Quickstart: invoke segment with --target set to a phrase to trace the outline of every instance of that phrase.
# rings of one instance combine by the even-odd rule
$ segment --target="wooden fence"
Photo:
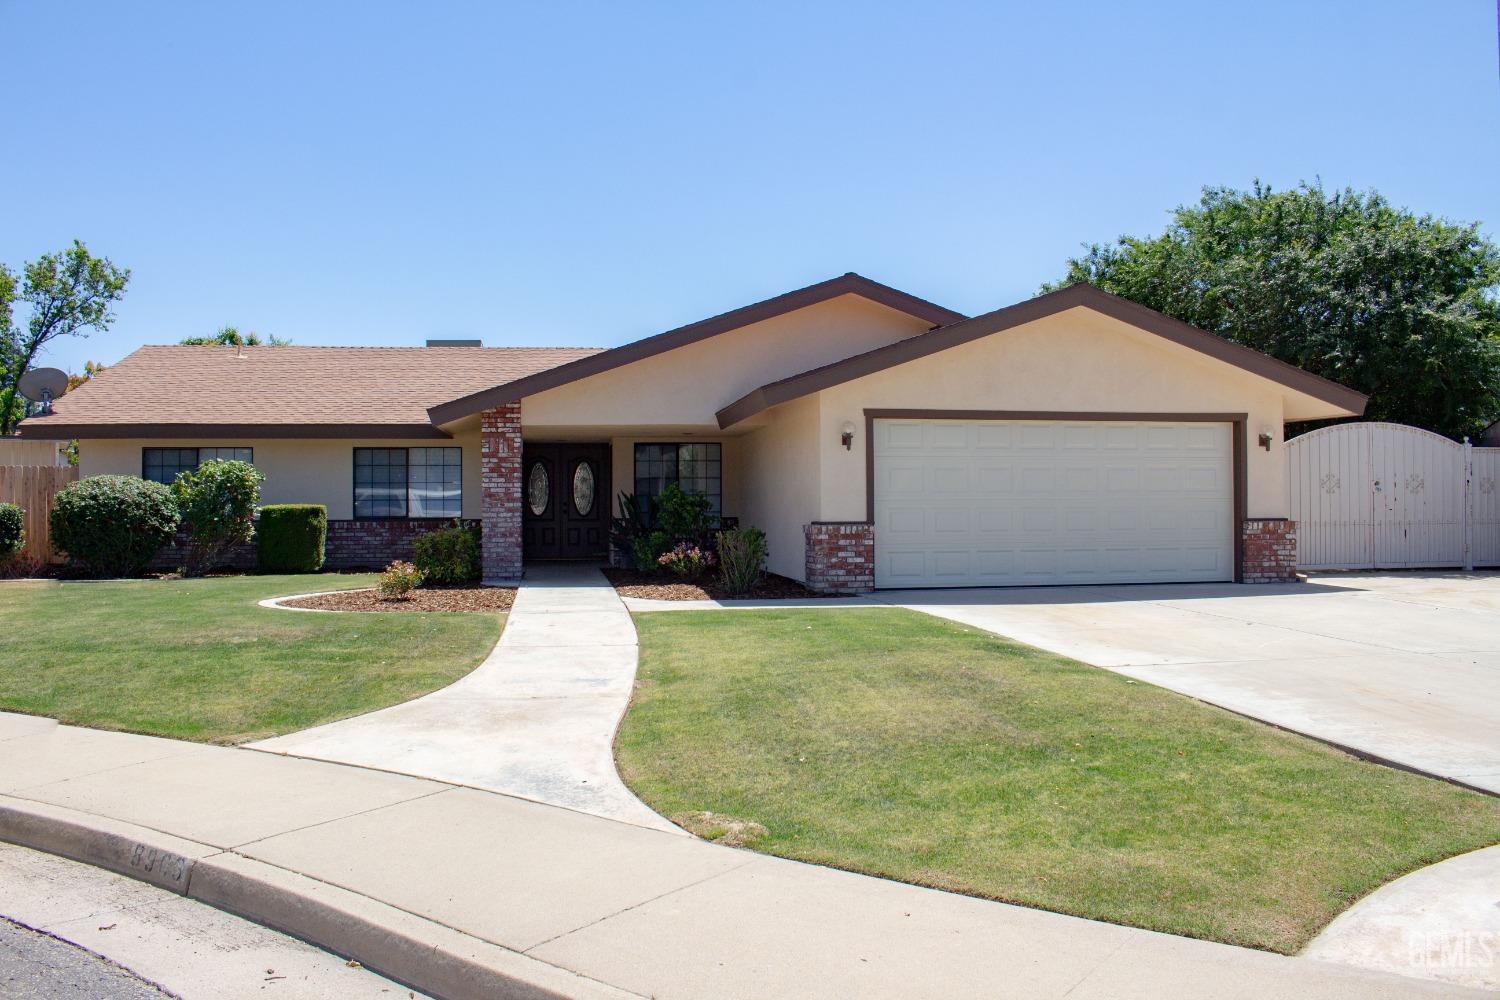
[[[46,466],[61,467],[69,464],[60,449],[65,446],[66,442],[41,440],[24,440],[10,437],[0,438],[0,466]]]
[[[0,502],[16,503],[25,509],[25,527],[26,535],[22,553],[47,562],[59,562],[59,557],[51,550],[48,520],[54,495],[65,486],[78,479],[77,468],[66,466],[20,465],[0,465]]]

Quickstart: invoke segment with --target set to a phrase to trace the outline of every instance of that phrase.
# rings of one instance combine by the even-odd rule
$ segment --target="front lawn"
[[[618,736],[617,755],[625,781],[654,809],[699,827],[690,814],[706,811],[765,826],[754,847],[767,853],[1125,924],[1289,953],[1296,951],[1336,914],[1385,881],[1442,858],[1500,842],[1500,800],[1373,764],[1158,688],[963,626],[900,609],[778,610],[638,614],[642,658],[636,698]]]
[[[286,733],[395,704],[444,686],[476,667],[499,637],[504,614],[375,613],[369,614],[318,614],[260,608],[259,599],[309,591],[372,586],[374,575],[259,576],[117,582],[0,582],[0,709],[54,716],[67,723],[220,743],[234,743]]]

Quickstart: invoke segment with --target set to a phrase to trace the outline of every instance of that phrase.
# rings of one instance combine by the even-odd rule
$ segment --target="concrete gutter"
[[[132,824],[0,794],[0,839],[135,878],[318,945],[392,979],[439,998],[497,997],[524,1000],[579,997],[594,1000],[621,1000],[635,995],[485,941],[354,892],[235,853]]]

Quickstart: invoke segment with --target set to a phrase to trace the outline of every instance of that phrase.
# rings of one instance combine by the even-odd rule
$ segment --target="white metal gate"
[[[1500,449],[1472,447],[1414,427],[1375,422],[1336,425],[1311,432],[1287,442],[1288,480],[1293,518],[1297,523],[1299,569],[1334,569],[1500,566],[1500,494],[1495,483],[1500,471]]]

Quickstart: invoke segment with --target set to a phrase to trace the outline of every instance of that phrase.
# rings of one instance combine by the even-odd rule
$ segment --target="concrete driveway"
[[[1500,574],[1423,573],[1419,574],[1331,574],[1293,585],[1190,585],[880,592],[881,600],[992,631],[1398,764],[1500,793]]]

